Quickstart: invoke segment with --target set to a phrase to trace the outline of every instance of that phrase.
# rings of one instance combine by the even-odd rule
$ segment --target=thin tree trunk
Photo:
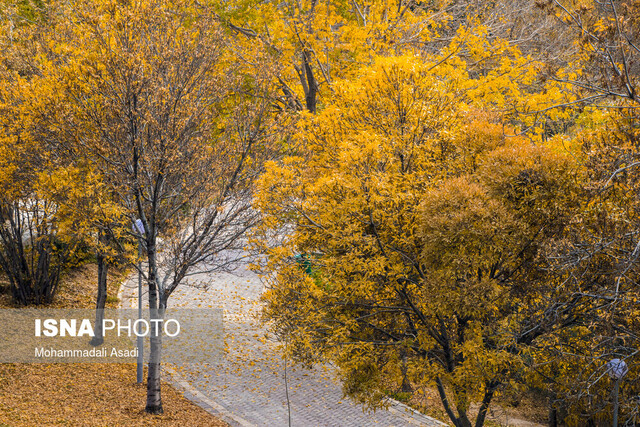
[[[485,386],[485,393],[480,407],[478,415],[476,419],[475,427],[482,427],[485,421],[487,412],[495,391],[499,383],[491,381],[493,382],[487,382]]]
[[[549,427],[558,427],[557,416],[557,409],[550,405],[549,410],[549,421],[548,423]]]
[[[307,110],[312,113],[316,113],[317,96],[318,88],[318,84],[313,73],[310,62],[310,54],[306,49],[303,53],[303,68],[304,76],[306,76],[306,86],[306,91],[305,95]]]
[[[455,415],[452,408],[446,395],[446,390],[445,392],[444,386],[440,377],[436,378],[437,389],[439,393],[441,400],[447,414],[456,427],[461,427],[459,423],[461,421]]]
[[[439,393],[441,400],[447,414],[453,423],[457,427],[472,427],[471,421],[469,419],[466,410],[461,409],[457,408],[458,416],[454,415],[453,409],[449,403],[444,386],[440,377],[437,377],[436,380],[437,389]]]
[[[151,326],[150,337],[150,353],[148,367],[147,392],[147,399],[145,411],[151,414],[163,414],[163,409],[161,395],[161,382],[160,367],[162,342],[161,333],[161,328],[158,328],[158,322],[153,319],[163,319],[164,315],[164,300],[159,304],[157,280],[156,249],[153,237],[147,240],[147,251],[149,267],[149,277],[148,281],[149,293],[149,306]],[[150,232],[152,236],[153,231]]]
[[[471,421],[469,419],[466,410],[458,410],[458,426],[461,427],[472,427]]]
[[[558,411],[556,407],[554,406],[554,402],[556,399],[555,393],[553,396],[549,398],[549,410],[548,423],[549,427],[558,427]]]
[[[162,331],[162,327],[158,327],[153,321],[152,323],[150,341],[150,356],[148,366],[147,391],[147,400],[145,410],[147,413],[157,415],[163,413],[163,408],[161,396],[161,377],[160,373],[161,367]],[[151,319],[163,319],[163,310],[151,310]]]
[[[104,317],[104,313],[107,297],[107,288],[108,266],[102,245],[107,243],[107,239],[103,231],[99,231],[98,238],[98,248],[96,254],[98,270],[98,289],[96,303],[95,328],[94,326],[95,335],[89,343],[93,346],[98,346],[102,345],[104,341],[102,325]]]
[[[408,370],[407,363],[407,354],[406,349],[403,348],[401,351],[402,363],[402,369],[401,367],[403,377],[401,387],[401,392],[414,392],[410,382],[408,378],[407,371]]]

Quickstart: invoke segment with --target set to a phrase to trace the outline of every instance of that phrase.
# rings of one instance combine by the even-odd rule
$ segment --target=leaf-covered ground
[[[163,400],[165,414],[161,416],[151,416],[144,413],[146,386],[136,384],[136,364],[104,364],[86,363],[82,364],[0,364],[0,426],[66,425],[81,426],[182,426],[187,425],[210,426],[225,426],[225,423],[212,416],[185,398],[168,384],[163,384]],[[66,276],[65,282],[51,307],[57,308],[87,308],[93,306],[97,271],[95,265],[87,265]],[[113,308],[117,307],[116,287],[124,273],[116,273],[110,279],[108,305]],[[8,296],[2,295],[0,299],[0,308],[13,307]]]

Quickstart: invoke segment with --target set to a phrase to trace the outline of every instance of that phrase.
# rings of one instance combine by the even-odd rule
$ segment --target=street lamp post
[[[140,237],[138,240],[138,319],[142,319],[142,272],[141,268],[142,248],[142,240]],[[143,337],[137,334],[137,348],[138,352],[137,357],[137,383],[143,383],[143,353],[144,355]],[[136,219],[134,226],[134,231],[137,231],[141,236],[144,235],[145,230],[141,219]]]
[[[628,368],[625,362],[622,360],[615,358],[608,362],[607,366],[609,375],[615,381],[614,386],[613,398],[614,402],[613,414],[613,418],[612,427],[618,427],[618,406],[619,384],[621,379],[625,376],[628,371]]]

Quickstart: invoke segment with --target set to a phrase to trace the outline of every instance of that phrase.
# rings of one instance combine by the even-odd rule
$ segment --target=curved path
[[[391,401],[388,409],[380,409],[374,412],[364,410],[362,406],[343,397],[340,385],[335,379],[332,368],[325,366],[318,366],[311,370],[288,366],[287,371],[288,388],[285,387],[285,363],[277,351],[277,343],[269,339],[257,318],[260,306],[259,297],[263,290],[261,280],[247,268],[239,268],[234,274],[222,273],[195,276],[175,291],[169,301],[171,307],[198,308],[224,308],[224,325],[225,349],[222,356],[203,364],[187,363],[182,366],[166,368],[164,372],[169,375],[169,381],[184,391],[185,395],[207,410],[234,426],[262,426],[275,427],[291,425],[296,427],[335,426],[441,426],[445,424],[412,410],[399,402]],[[134,298],[137,292],[136,281],[127,281],[121,291],[122,308],[138,307]]]

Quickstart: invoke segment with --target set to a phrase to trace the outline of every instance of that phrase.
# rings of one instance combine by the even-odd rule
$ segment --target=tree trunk
[[[443,382],[440,377],[437,377],[436,380],[437,389],[439,393],[441,400],[447,414],[453,423],[457,427],[471,427],[471,423],[467,416],[466,411],[458,409],[458,416],[455,415],[447,397]]]
[[[472,424],[468,417],[466,410],[458,410],[458,427],[472,427]]]
[[[149,306],[151,327],[150,334],[150,353],[148,365],[147,394],[147,399],[145,411],[148,413],[157,415],[163,413],[163,409],[161,397],[161,380],[160,369],[162,341],[161,335],[162,331],[158,324],[155,320],[164,318],[164,307],[166,303],[163,297],[159,303],[157,281],[157,276],[156,253],[155,243],[151,237],[147,242],[147,252],[149,268],[148,280],[149,294]],[[153,235],[153,230],[149,234]]]
[[[306,106],[308,111],[315,114],[317,101],[318,84],[313,73],[310,62],[311,61],[310,54],[306,49],[303,53],[303,71],[306,78],[306,82],[303,81],[303,86],[306,90],[305,89],[305,94]]]
[[[549,427],[558,427],[557,416],[557,409],[550,405],[549,410],[549,421],[548,423]]]
[[[102,345],[104,341],[102,325],[104,317],[104,313],[107,297],[107,288],[108,266],[102,245],[107,243],[106,236],[101,230],[98,235],[98,247],[96,255],[98,270],[98,289],[96,303],[95,328],[94,326],[95,335],[89,343],[93,346],[98,346]]]
[[[407,371],[408,371],[407,362],[407,354],[406,349],[403,348],[401,351],[402,363],[402,368],[401,368],[403,379],[402,378],[401,390],[402,392],[409,393],[413,392],[413,388],[408,378]]]
[[[157,415],[163,413],[163,409],[161,395],[161,376],[160,372],[161,368],[162,332],[162,327],[152,321],[150,341],[150,353],[148,367],[147,392],[147,400],[145,410],[147,413]],[[164,319],[164,310],[150,310],[150,319]]]
[[[556,396],[554,395],[553,394],[553,398],[549,398],[549,408],[548,423],[549,427],[558,427],[558,411],[556,407],[554,405],[554,401],[556,400]]]
[[[485,392],[476,420],[475,427],[482,427],[485,421],[487,412],[495,391],[499,384],[499,382],[487,381],[485,387]]]

